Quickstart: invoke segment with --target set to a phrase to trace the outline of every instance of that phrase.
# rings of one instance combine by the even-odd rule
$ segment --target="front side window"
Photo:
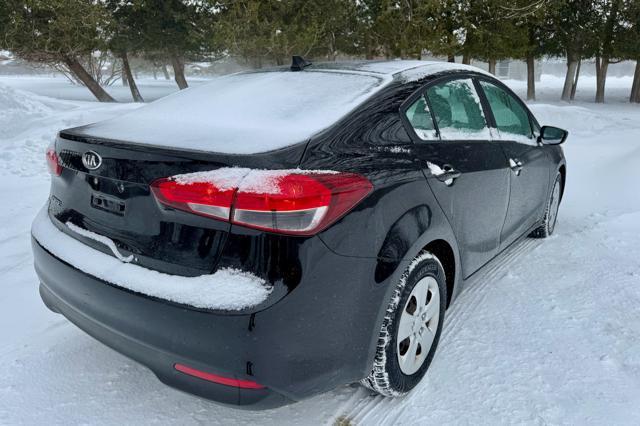
[[[494,116],[498,130],[500,131],[501,138],[533,143],[531,126],[528,113],[517,99],[511,94],[493,84],[481,80],[481,84]]]
[[[433,140],[437,139],[437,135],[431,114],[424,96],[420,96],[407,110],[405,114],[408,120],[419,138],[423,140]]]
[[[432,86],[426,91],[442,140],[463,140],[474,139],[489,140],[491,136],[482,108],[480,99],[470,78],[450,81]]]

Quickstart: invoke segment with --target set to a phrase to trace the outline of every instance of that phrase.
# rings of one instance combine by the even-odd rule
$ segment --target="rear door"
[[[509,90],[486,80],[480,80],[480,84],[490,107],[497,129],[499,143],[505,154],[511,170],[510,176],[511,188],[509,207],[501,236],[503,246],[508,245],[536,224],[542,217],[548,193],[550,160],[545,152],[538,144],[533,132],[530,114],[520,100]]]
[[[460,247],[463,275],[467,277],[498,253],[500,242],[500,234],[507,210],[509,197],[509,171],[504,153],[498,144],[492,141],[492,133],[487,123],[476,86],[471,78],[449,78],[438,80],[428,86],[425,92],[414,96],[406,102],[403,111],[404,119],[414,130],[413,134],[416,144],[415,152],[427,178],[430,186],[452,226]]]

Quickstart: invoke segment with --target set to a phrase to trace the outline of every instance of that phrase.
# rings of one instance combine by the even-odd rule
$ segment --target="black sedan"
[[[160,100],[116,119],[62,131],[46,154],[52,177],[50,198],[32,226],[34,259],[44,303],[102,342],[150,368],[167,385],[223,403],[264,409],[297,401],[354,381],[386,396],[400,396],[410,391],[424,376],[435,353],[448,308],[471,275],[521,237],[547,237],[553,232],[567,174],[562,148],[568,132],[539,124],[525,104],[501,82],[476,68],[454,64],[407,61],[344,63],[311,65],[298,61],[290,68],[234,74]]]

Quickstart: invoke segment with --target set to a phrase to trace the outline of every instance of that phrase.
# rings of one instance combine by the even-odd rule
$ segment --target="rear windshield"
[[[328,127],[384,86],[387,80],[374,76],[341,72],[326,72],[306,70],[301,72],[264,72],[237,74],[218,78],[209,83],[172,95],[120,117],[92,125],[85,130],[88,135],[138,143],[214,152],[245,154],[269,151],[304,141],[314,134]]]

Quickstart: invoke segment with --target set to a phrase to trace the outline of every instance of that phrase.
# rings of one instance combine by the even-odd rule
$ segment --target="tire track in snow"
[[[511,246],[504,252],[499,255],[469,279],[460,295],[449,308],[445,320],[442,337],[445,337],[455,332],[461,323],[462,323],[479,308],[480,303],[487,295],[485,289],[492,283],[509,273],[509,268],[518,262],[522,256],[529,253],[536,247],[541,244],[540,240],[527,238]]]
[[[440,341],[438,352],[453,343],[456,333],[475,312],[481,308],[482,302],[487,296],[490,284],[500,279],[509,273],[510,268],[542,243],[542,240],[525,238],[510,247],[500,254],[469,279],[461,293],[447,311],[443,330]],[[382,424],[394,424],[401,412],[390,409],[403,404],[403,399],[388,399],[371,393],[360,387],[337,413],[347,413],[338,415],[343,416],[356,424],[366,424],[367,419],[371,416],[387,410],[387,414],[383,418]],[[413,392],[420,393],[422,387],[427,385],[424,381]],[[387,418],[394,413],[394,419]],[[348,406],[355,402],[353,406]]]

